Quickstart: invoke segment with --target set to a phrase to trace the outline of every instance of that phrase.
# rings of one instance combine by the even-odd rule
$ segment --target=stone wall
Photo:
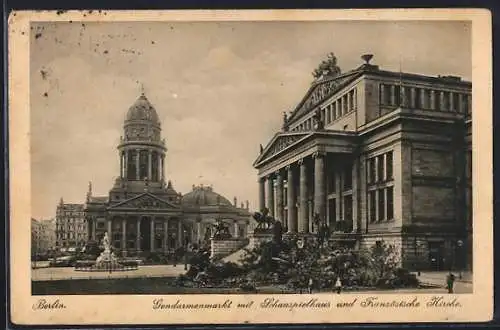
[[[219,259],[227,256],[235,252],[243,247],[248,244],[248,240],[240,238],[228,238],[223,240],[215,239],[211,239],[211,259]]]

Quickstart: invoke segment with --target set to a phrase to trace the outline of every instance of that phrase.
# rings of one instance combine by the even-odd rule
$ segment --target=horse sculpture
[[[228,227],[223,221],[219,220],[213,225],[214,231],[213,238],[216,239],[220,239],[231,238],[231,234]]]
[[[253,217],[256,221],[258,224],[256,228],[257,229],[270,229],[274,223],[275,221],[273,217],[269,215],[269,211],[266,207],[262,212],[255,212],[253,216]]]

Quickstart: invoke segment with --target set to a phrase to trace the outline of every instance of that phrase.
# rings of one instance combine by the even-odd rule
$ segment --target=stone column
[[[150,222],[150,251],[153,252],[155,251],[155,245],[154,247],[155,239],[155,218],[153,217],[151,217]]]
[[[184,240],[185,238],[183,234],[182,222],[179,218],[178,224],[179,240],[179,245],[181,248],[184,244]]]
[[[128,161],[129,151],[126,149],[124,152],[124,177],[128,179],[129,178],[128,169]]]
[[[358,192],[360,188],[358,184],[359,173],[359,156],[355,153],[353,158],[352,175],[352,214],[353,228],[353,232],[357,232],[359,227],[361,226],[360,222],[359,211],[358,213],[359,207],[359,201]]]
[[[391,105],[396,105],[396,98],[395,85],[391,85],[390,88],[390,95]]]
[[[304,159],[299,160],[300,176],[300,209],[298,229],[300,233],[307,233],[309,229],[308,208],[308,204],[307,173],[307,169],[306,164]]]
[[[347,107],[347,111],[345,112],[349,112],[351,109],[351,103],[352,105],[351,100],[352,102],[351,98],[351,94],[349,91],[346,95]]]
[[[201,221],[200,219],[197,223],[197,230],[198,234],[197,237],[197,241],[200,241],[202,237],[202,230],[201,225]]]
[[[426,98],[427,90],[425,89],[420,89],[420,100],[421,108],[423,109],[430,108],[427,106],[426,108]]]
[[[463,113],[463,115],[466,111],[466,109],[464,109],[464,104],[463,100],[464,96],[463,94],[459,94],[458,101],[459,103],[457,107],[457,112],[459,113]]]
[[[166,253],[168,252],[168,220],[166,219],[164,219],[163,224],[163,252]]]
[[[276,219],[282,222],[283,222],[284,218],[284,211],[283,190],[283,176],[281,172],[281,170],[278,170],[276,174],[277,183],[276,192],[277,206]]]
[[[325,173],[325,160],[326,154],[322,152],[317,152],[313,155],[314,159],[314,213],[319,215],[321,220],[324,221],[326,220],[326,196]]]
[[[296,233],[298,228],[297,223],[296,197],[296,190],[293,169],[292,165],[288,165],[286,169],[287,169],[287,190],[288,222],[288,232]]]
[[[430,90],[430,102],[429,109],[436,110],[435,108],[435,104],[436,92],[435,90]]]
[[[446,110],[452,111],[457,110],[454,108],[458,105],[454,104],[454,97],[453,99],[454,94],[455,93],[451,92],[449,94],[449,108]]]
[[[162,165],[162,159],[161,154],[158,153],[157,156],[157,169],[156,167],[157,179],[159,181],[161,181],[162,175],[162,169],[161,171]]]
[[[126,220],[124,217],[122,220],[122,238],[121,245],[122,251],[125,251],[126,249]]]
[[[140,149],[136,149],[136,180],[140,180]]]
[[[263,178],[259,178],[259,211],[263,211],[265,208],[266,207],[265,202],[265,179]]]
[[[238,227],[238,222],[235,222],[234,225],[234,237],[237,238],[238,236],[238,229],[239,225]]]
[[[152,181],[152,152],[150,149],[148,152],[148,180],[151,181]]]
[[[120,178],[123,178],[124,176],[124,153],[122,152],[120,152]]]
[[[271,175],[270,174],[267,178],[267,184],[268,188],[267,197],[267,207],[269,211],[269,215],[272,216],[274,216],[274,190],[273,179]]]
[[[440,91],[439,95],[440,99],[440,109],[436,109],[438,110],[442,110],[446,111],[449,110],[445,108],[445,96],[444,91]]]
[[[108,236],[110,241],[112,242],[112,220],[111,218],[107,218],[107,230]]]
[[[136,221],[137,226],[136,229],[137,230],[136,235],[136,248],[138,253],[141,252],[141,235],[140,224],[141,220],[140,216],[139,216]]]
[[[407,97],[408,95],[407,91],[407,87],[403,86],[400,86],[400,106],[403,107],[408,107],[408,101]]]
[[[163,182],[165,178],[164,169],[164,162],[165,156],[163,155],[161,155],[161,181]]]
[[[96,239],[96,221],[98,221],[94,218],[92,218],[92,222],[91,235],[92,235],[91,237],[94,242]]]
[[[410,108],[416,108],[416,89],[415,87],[411,87],[410,90]]]
[[[360,174],[359,179],[359,193],[358,198],[359,206],[358,221],[359,225],[357,229],[360,232],[367,232],[367,219],[368,215],[366,204],[367,197],[366,180],[366,159],[364,155],[360,155],[358,160],[359,162],[359,169],[358,173]]]

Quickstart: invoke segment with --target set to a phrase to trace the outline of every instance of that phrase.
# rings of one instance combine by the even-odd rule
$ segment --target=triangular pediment
[[[330,78],[325,78],[314,83],[309,89],[304,97],[294,110],[290,116],[289,120],[294,120],[300,117],[304,114],[307,113],[316,106],[342,88],[357,77],[358,77],[359,73],[354,71],[336,77]]]
[[[175,205],[156,196],[150,193],[144,193],[137,196],[131,198],[109,207],[110,210],[125,209],[141,209],[156,210],[175,209],[179,209],[179,206]]]
[[[311,134],[311,132],[282,132],[275,135],[264,149],[257,159],[254,164],[256,164],[263,160],[273,156],[288,148],[297,143]]]

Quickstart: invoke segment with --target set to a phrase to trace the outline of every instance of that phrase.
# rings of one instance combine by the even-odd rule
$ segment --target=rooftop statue
[[[333,77],[337,76],[341,74],[341,70],[339,66],[337,64],[337,59],[333,52],[331,52],[327,55],[327,59],[322,61],[319,65],[313,72],[312,74],[315,79],[318,79],[325,76]]]

